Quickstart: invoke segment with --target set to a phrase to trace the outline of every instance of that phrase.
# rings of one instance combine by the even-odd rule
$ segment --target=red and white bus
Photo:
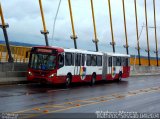
[[[129,77],[130,72],[130,68],[129,61],[130,56],[125,54],[121,54],[102,52],[96,52],[84,50],[74,49],[67,49],[56,47],[37,46],[39,47],[33,47],[31,50],[28,71],[27,79],[30,81],[44,82],[48,82],[54,84],[58,84],[63,83],[67,86],[68,86],[72,83],[77,82],[89,82],[92,86],[96,81],[103,80],[121,80],[121,78],[125,78]]]

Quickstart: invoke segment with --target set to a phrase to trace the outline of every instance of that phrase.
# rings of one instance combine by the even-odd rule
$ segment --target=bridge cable
[[[61,0],[59,0],[59,2],[58,6],[54,20],[53,26],[52,37],[52,41],[54,39],[54,35],[56,23],[57,18],[59,11],[61,3]]]

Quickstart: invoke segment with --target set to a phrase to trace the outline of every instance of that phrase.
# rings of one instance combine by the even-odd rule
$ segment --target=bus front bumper
[[[47,82],[53,84],[58,84],[65,83],[66,76],[57,77],[57,76],[50,77],[38,76],[27,76],[27,80],[29,81],[38,82]]]

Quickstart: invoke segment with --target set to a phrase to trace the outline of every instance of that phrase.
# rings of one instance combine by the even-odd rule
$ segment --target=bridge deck
[[[159,112],[160,104],[159,106],[160,100],[160,80],[159,76],[149,76],[131,77],[120,82],[115,82],[99,83],[92,87],[88,86],[88,84],[80,84],[72,86],[70,89],[64,89],[60,86],[54,88],[52,85],[42,86],[37,84],[19,85],[14,85],[0,86],[0,112],[11,112],[18,113],[19,116],[24,117],[29,117],[33,118],[40,117],[51,117],[62,116],[67,116],[64,113],[71,113],[67,115],[68,116],[81,116],[86,115],[83,113],[93,113],[89,116],[96,116],[95,113],[97,111],[105,111],[116,112],[120,111],[133,112]]]

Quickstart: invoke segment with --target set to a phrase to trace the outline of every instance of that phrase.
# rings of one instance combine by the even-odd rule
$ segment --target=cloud
[[[42,24],[40,13],[38,0],[17,0],[11,1],[5,0],[1,0],[2,5],[6,22],[10,25],[8,32],[10,40],[15,41],[20,41],[29,43],[33,42],[39,44],[44,44],[44,36],[39,33],[43,29]],[[56,23],[54,39],[51,39],[52,35],[54,18],[55,16],[59,1],[60,0],[42,0],[47,28],[50,32],[49,36],[49,40],[51,45],[57,45],[63,47],[74,47],[73,42],[70,38],[72,32],[69,13],[68,2],[67,0],[62,0],[61,4]],[[90,0],[71,0],[72,7],[73,11],[73,15],[76,33],[78,37],[77,41],[80,48],[91,49],[95,49],[95,47],[91,40],[94,39],[94,36],[92,18]],[[95,13],[95,17],[100,49],[104,49],[106,43],[106,47],[111,41],[111,36],[109,15],[108,6],[108,0],[93,0]],[[112,11],[113,25],[114,35],[116,44],[122,47],[125,43],[125,39],[123,15],[122,2],[121,0],[111,0]],[[125,0],[126,15],[127,31],[128,39],[130,47],[136,47],[137,42],[136,37],[135,12],[134,14],[134,0]],[[137,4],[139,32],[141,31],[141,26],[145,23],[144,2],[143,0],[137,0]],[[153,18],[153,9],[152,0],[147,0],[148,23],[149,27],[154,25]],[[149,41],[151,49],[155,50],[155,44],[154,29],[149,29]],[[143,49],[146,49],[147,45],[146,38],[146,32],[144,28],[140,37],[140,44]],[[157,31],[160,32],[159,25],[160,27],[160,18],[157,11]],[[160,10],[159,3],[160,5],[160,1],[156,0],[156,11]],[[157,32],[158,37],[158,44],[160,44],[160,34]],[[2,34],[0,38],[3,39]],[[2,32],[0,30],[0,35]],[[89,43],[89,45],[85,43]]]

